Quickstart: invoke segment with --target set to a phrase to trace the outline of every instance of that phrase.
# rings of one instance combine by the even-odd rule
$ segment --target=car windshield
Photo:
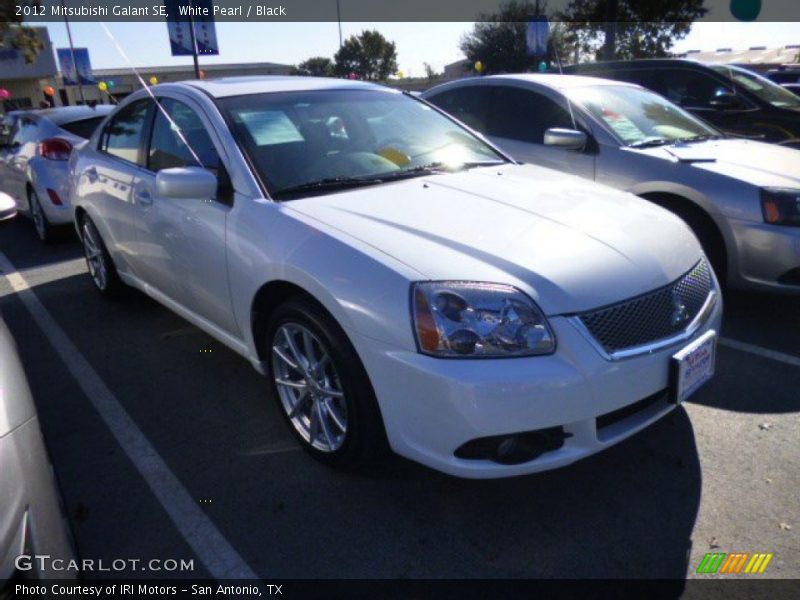
[[[737,83],[761,99],[777,107],[800,110],[800,99],[790,92],[779,85],[762,76],[744,69],[726,65],[713,65],[714,70]]]
[[[566,91],[569,98],[584,108],[611,129],[625,145],[631,146],[660,145],[683,141],[702,140],[720,136],[719,132],[713,129],[666,99],[654,93],[637,87],[609,85],[587,87],[579,87]]]
[[[504,158],[479,138],[425,104],[399,92],[379,90],[320,90],[314,91],[270,93],[224,98],[219,101],[232,126],[234,135],[249,157],[272,197],[283,198],[362,185],[372,185],[441,170],[454,170],[504,162]]]

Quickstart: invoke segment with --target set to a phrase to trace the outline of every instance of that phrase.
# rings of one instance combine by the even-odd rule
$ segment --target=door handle
[[[142,205],[150,205],[154,202],[151,194],[149,190],[141,188],[139,188],[134,191],[134,196],[138,203]]]
[[[88,180],[92,183],[96,182],[99,178],[98,173],[95,167],[91,167],[85,171],[85,174]]]

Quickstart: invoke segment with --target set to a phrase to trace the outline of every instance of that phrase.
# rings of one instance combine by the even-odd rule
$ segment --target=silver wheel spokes
[[[338,375],[326,349],[316,336],[303,326],[295,323],[286,323],[278,329],[272,342],[272,363],[274,379],[281,403],[293,425],[303,438],[316,449],[326,452],[337,451],[344,442],[347,430],[347,413],[344,395]]]
[[[104,290],[106,286],[107,278],[107,272],[105,260],[99,240],[94,232],[93,228],[88,223],[83,226],[83,240],[87,263],[92,278],[99,289]]]

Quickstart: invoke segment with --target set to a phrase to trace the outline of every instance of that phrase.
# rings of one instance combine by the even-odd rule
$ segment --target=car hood
[[[548,315],[572,313],[594,308],[647,292],[673,281],[692,268],[702,256],[698,242],[685,224],[672,214],[634,196],[555,171],[530,165],[508,165],[497,168],[483,168],[452,174],[435,175],[324,196],[312,197],[287,203],[288,207],[375,247],[418,272],[421,279],[487,281],[514,285],[530,294]]]
[[[689,164],[694,167],[744,181],[757,186],[777,186],[800,187],[800,150],[778,145],[749,140],[729,139],[704,141],[703,142],[653,148],[635,151],[673,161],[677,160]]]

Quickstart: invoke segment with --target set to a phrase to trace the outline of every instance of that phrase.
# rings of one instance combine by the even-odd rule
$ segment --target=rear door
[[[115,113],[106,124],[100,135],[97,148],[87,148],[77,166],[75,194],[89,204],[91,215],[120,271],[138,276],[140,272],[139,262],[140,254],[137,244],[138,215],[134,207],[133,186],[134,179],[144,163],[144,132],[152,112],[153,102],[149,99],[141,99],[125,106]]]
[[[163,109],[156,111],[149,139],[146,167],[139,172],[134,183],[135,207],[139,224],[138,235],[142,258],[143,278],[160,292],[198,316],[229,333],[236,333],[228,285],[225,236],[226,220],[232,203],[220,195],[215,199],[176,199],[160,196],[156,188],[156,174],[163,169],[200,166],[211,171],[224,181],[226,177],[224,164],[220,157],[222,146],[201,108],[188,98],[179,99],[164,97],[159,100]]]

